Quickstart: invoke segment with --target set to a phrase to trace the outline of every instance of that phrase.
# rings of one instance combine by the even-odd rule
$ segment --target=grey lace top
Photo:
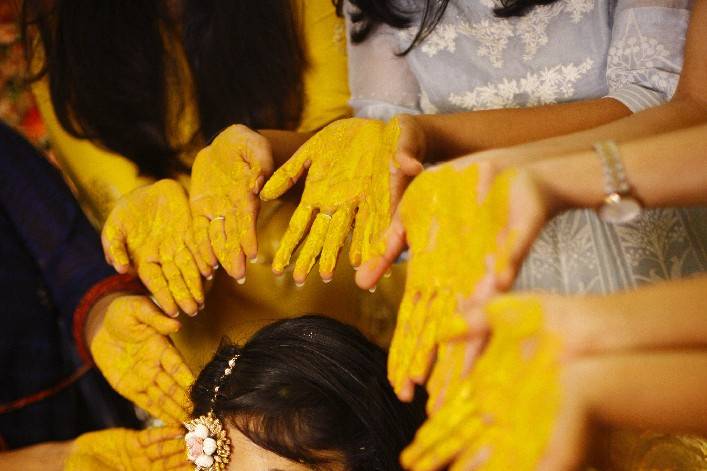
[[[405,56],[395,55],[408,46],[417,28],[399,31],[379,26],[363,44],[349,46],[351,104],[357,117],[387,119],[398,113],[443,113],[540,105],[608,97],[618,100],[635,112],[663,103],[673,96],[681,69],[685,35],[691,6],[688,0],[563,0],[536,8],[522,18],[500,19],[493,15],[494,0],[451,0],[447,11],[432,35]],[[700,209],[665,209],[646,211],[637,222],[619,226],[605,224],[590,210],[569,211],[551,220],[535,243],[519,274],[515,289],[532,289],[560,293],[606,293],[650,282],[686,276],[707,270],[707,210]],[[420,6],[420,0],[402,0],[406,8]],[[356,27],[347,21],[347,28]]]

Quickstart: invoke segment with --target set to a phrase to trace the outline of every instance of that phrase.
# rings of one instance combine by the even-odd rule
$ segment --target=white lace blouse
[[[396,113],[432,113],[534,106],[591,99],[608,96],[620,101],[634,112],[662,103],[671,97],[676,87],[681,66],[690,5],[689,0],[561,0],[550,5],[534,7],[525,17],[505,19],[496,17],[492,11],[498,0],[451,0],[443,19],[428,38],[404,57],[395,56],[409,45],[417,29],[417,25],[402,31],[380,26],[367,41],[358,45],[349,44],[351,104],[357,116],[385,119]],[[401,0],[401,7],[416,11],[424,3],[420,0]]]
[[[445,113],[457,111],[521,107],[608,97],[619,100],[634,112],[663,103],[673,95],[682,65],[683,48],[691,3],[687,0],[564,0],[534,9],[524,18],[497,19],[492,12],[494,0],[451,0],[448,10],[432,35],[403,58],[394,54],[408,46],[416,27],[402,32],[379,26],[371,37],[360,45],[349,45],[351,104],[358,116],[385,120],[398,113]],[[533,289],[561,293],[606,293],[643,284],[707,271],[707,210],[700,208],[647,210],[639,221],[624,225],[604,224],[591,209],[566,212],[552,220],[543,230],[524,263],[516,283],[516,289]],[[418,6],[422,0],[399,0]]]

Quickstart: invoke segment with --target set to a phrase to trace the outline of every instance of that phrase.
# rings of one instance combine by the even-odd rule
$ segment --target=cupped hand
[[[510,206],[512,192],[529,184],[522,173],[512,169],[490,177],[482,166],[458,161],[427,170],[416,178],[405,193],[389,234],[401,248],[406,239],[410,248],[406,285],[390,350],[389,361],[389,379],[401,400],[411,400],[414,383],[424,384],[433,364],[435,350],[440,341],[469,334],[469,327],[458,311],[459,300],[481,304],[513,278],[509,273],[509,253],[518,240],[516,226],[529,218],[527,214],[520,214]],[[524,208],[543,209],[540,200],[526,202]],[[523,226],[528,234],[539,231]],[[384,257],[394,258],[390,248]]]
[[[120,274],[135,269],[141,280],[154,296],[162,309],[169,315],[177,316],[180,308],[188,314],[195,315],[204,301],[204,296],[201,275],[210,276],[212,269],[202,258],[197,249],[193,234],[192,219],[186,192],[178,183],[172,180],[162,180],[152,184],[136,189],[119,200],[107,220],[102,232],[102,243],[107,260]]]
[[[190,409],[190,403],[187,392],[195,379],[167,335],[178,332],[180,325],[178,321],[165,317],[149,298],[142,296],[124,296],[113,301],[108,308],[103,321],[89,345],[96,364],[113,388],[125,397],[154,416],[168,423],[179,424],[187,420]]]
[[[353,224],[353,230],[349,258],[354,267],[383,251],[381,236],[390,223],[392,213],[410,177],[421,170],[421,165],[408,155],[413,152],[397,152],[401,129],[397,118],[386,125],[380,121],[352,118],[332,123],[306,142],[293,157],[274,173],[259,195],[264,200],[270,200],[278,197],[294,185],[306,170],[305,188],[301,200],[282,239],[272,265],[274,272],[280,275],[289,264],[292,254],[302,239],[306,237],[295,264],[293,276],[297,284],[303,284],[319,255],[319,271],[324,282],[332,279],[340,249],[344,244]]]
[[[535,469],[545,454],[556,426],[566,418],[572,422],[581,406],[578,402],[565,400],[562,366],[560,361],[561,339],[544,329],[542,306],[539,300],[531,297],[507,297],[494,298],[485,308],[492,334],[487,347],[477,361],[470,375],[463,379],[449,394],[449,398],[441,408],[432,414],[418,432],[413,442],[402,454],[401,461],[406,468],[415,471],[434,471],[450,465],[450,470],[522,471]]]
[[[254,259],[257,255],[256,222],[259,206],[258,194],[265,180],[272,172],[273,165],[270,144],[266,138],[242,125],[233,125],[219,134],[210,145],[199,152],[192,168],[190,199],[196,238],[201,256],[214,267],[219,261],[229,274],[241,283],[245,281],[246,259]]]
[[[84,434],[77,438],[74,442],[64,467],[65,471],[82,471],[93,470],[116,471],[150,471],[175,470],[188,471],[192,469],[185,456],[184,431],[180,428],[153,428],[141,431],[136,431],[124,429],[112,429]]]

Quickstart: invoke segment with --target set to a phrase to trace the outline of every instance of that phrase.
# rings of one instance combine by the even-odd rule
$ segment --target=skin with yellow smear
[[[469,376],[456,386],[445,405],[422,426],[411,445],[403,453],[401,459],[406,468],[415,471],[433,471],[451,463],[450,471],[471,469],[490,471],[529,471],[536,468],[548,444],[560,403],[559,362],[560,340],[542,328],[543,316],[540,302],[533,298],[500,297],[492,301],[485,309],[492,332],[491,340]]]
[[[409,186],[400,205],[400,216],[406,231],[410,251],[405,292],[399,311],[397,324],[390,350],[388,368],[391,384],[402,398],[411,398],[412,382],[423,383],[431,367],[434,351],[440,341],[467,333],[468,325],[456,311],[460,299],[475,298],[482,300],[493,294],[495,276],[507,266],[509,240],[508,221],[508,203],[510,186],[515,174],[512,170],[498,175],[487,189],[479,189],[479,170],[477,165],[468,165],[460,168],[451,163],[423,172]],[[463,352],[440,350],[440,354],[455,357],[454,368],[462,361]]]
[[[124,296],[113,301],[108,308],[102,324],[91,341],[90,348],[96,364],[110,384],[122,395],[164,422],[172,424],[180,424],[187,420],[191,409],[187,391],[195,379],[180,355],[167,336],[179,331],[180,325],[176,320],[165,317],[149,298],[142,296]]]
[[[232,277],[241,280],[245,275],[245,257],[251,259],[257,256],[256,219],[260,201],[257,195],[266,177],[273,171],[270,145],[266,138],[244,126],[234,125],[221,132],[210,145],[199,151],[193,166],[190,193],[190,201],[194,224],[195,236],[201,256],[213,266],[218,261]]]
[[[120,199],[107,220],[102,232],[102,242],[107,259],[119,272],[124,273],[134,267],[140,278],[167,314],[178,315],[178,307],[188,314],[195,314],[204,301],[204,294],[200,274],[209,275],[212,269],[199,255],[194,239],[191,215],[186,192],[180,184],[172,180],[163,180],[137,189]]]
[[[185,448],[182,428],[153,428],[141,431],[136,431],[124,429],[111,429],[85,434],[76,439],[64,467],[65,471],[80,471],[93,470],[116,471],[146,471],[169,470],[189,471],[193,469],[185,458]]]
[[[333,122],[305,143],[292,158],[276,171],[259,194],[263,200],[271,200],[280,196],[292,186],[306,170],[307,174],[303,195],[277,250],[272,266],[274,272],[282,273],[289,264],[293,252],[308,232],[295,264],[294,277],[296,282],[303,283],[319,255],[319,271],[325,282],[332,278],[340,250],[354,225],[349,255],[351,263],[355,266],[383,252],[382,234],[390,223],[392,210],[390,175],[400,130],[397,119],[387,124],[379,121],[353,118]]]

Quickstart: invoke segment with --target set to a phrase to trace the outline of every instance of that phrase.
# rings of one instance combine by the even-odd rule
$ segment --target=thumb
[[[399,134],[397,146],[394,159],[396,164],[405,175],[412,176],[418,175],[424,168],[421,162],[425,159],[425,153],[424,136],[420,128],[411,116],[399,116],[391,125],[399,126]]]

